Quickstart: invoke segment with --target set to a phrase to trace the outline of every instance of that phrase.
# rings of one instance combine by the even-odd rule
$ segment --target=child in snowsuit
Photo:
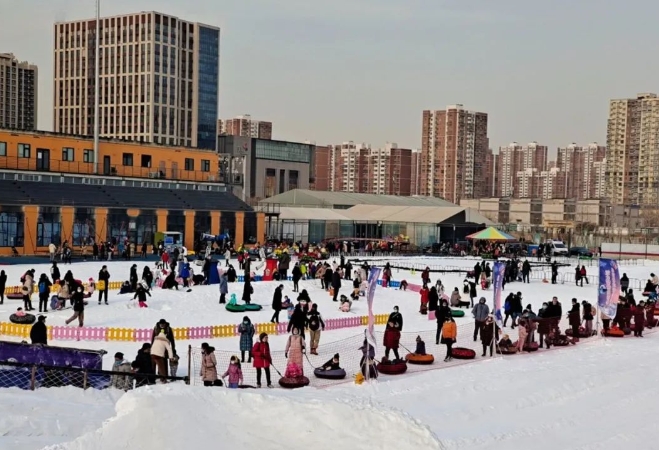
[[[233,355],[231,357],[229,366],[226,372],[222,376],[223,379],[228,376],[228,382],[227,387],[233,389],[238,389],[239,385],[243,383],[243,376],[240,363],[237,356]]]

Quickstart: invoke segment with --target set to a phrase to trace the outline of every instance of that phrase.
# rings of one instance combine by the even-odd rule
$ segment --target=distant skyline
[[[274,122],[274,139],[298,141],[310,140],[322,145],[351,140],[382,148],[387,141],[405,148],[420,148],[422,111],[459,103],[469,109],[488,113],[490,146],[495,150],[514,141],[524,144],[535,141],[548,146],[552,155],[559,146],[597,142],[605,146],[609,99],[635,97],[638,92],[659,92],[659,59],[651,57],[659,32],[653,21],[659,12],[659,2],[636,0],[606,4],[596,0],[537,2],[514,0],[457,2],[450,0],[421,1],[367,0],[311,3],[303,0],[220,2],[205,0],[104,0],[101,13],[105,16],[153,10],[220,27],[221,33],[219,118],[250,114],[254,119]],[[52,130],[53,23],[95,17],[95,0],[23,0],[5,8],[0,35],[0,52],[8,52],[39,66],[39,129]]]

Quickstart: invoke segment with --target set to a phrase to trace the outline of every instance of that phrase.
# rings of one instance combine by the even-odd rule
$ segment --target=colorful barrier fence
[[[48,326],[48,340],[105,341],[150,342],[152,335],[152,329],[137,329],[110,327],[96,327]],[[238,325],[218,325],[214,326],[205,326],[178,328],[173,328],[174,336],[177,341],[190,340],[198,340],[239,336]],[[352,316],[350,317],[334,318],[325,320],[325,330],[335,330],[368,325],[368,316]],[[0,335],[29,339],[31,325],[24,325],[4,322],[0,322]],[[263,332],[274,335],[279,334],[287,334],[288,321],[277,324],[273,323],[261,323],[255,324],[257,334]],[[375,315],[376,324],[381,325],[386,324],[388,314]]]

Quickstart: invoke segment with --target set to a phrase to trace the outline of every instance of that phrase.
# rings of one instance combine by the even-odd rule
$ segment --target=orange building
[[[185,246],[192,250],[201,233],[218,234],[228,232],[236,246],[265,241],[265,216],[234,196],[229,188],[215,181],[218,170],[218,155],[212,151],[129,142],[113,139],[102,139],[99,146],[99,174],[94,176],[93,143],[89,138],[44,132],[21,132],[0,129],[0,255],[11,254],[12,245],[21,254],[29,255],[47,252],[48,244],[68,241],[75,248],[81,248],[84,242],[128,239],[137,245],[153,243],[157,232],[174,231],[183,233]]]

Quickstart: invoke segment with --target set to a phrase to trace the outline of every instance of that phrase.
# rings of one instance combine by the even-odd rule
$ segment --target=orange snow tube
[[[420,365],[431,365],[434,361],[434,356],[430,354],[421,355],[414,353],[409,353],[406,357],[407,362],[411,364]]]

